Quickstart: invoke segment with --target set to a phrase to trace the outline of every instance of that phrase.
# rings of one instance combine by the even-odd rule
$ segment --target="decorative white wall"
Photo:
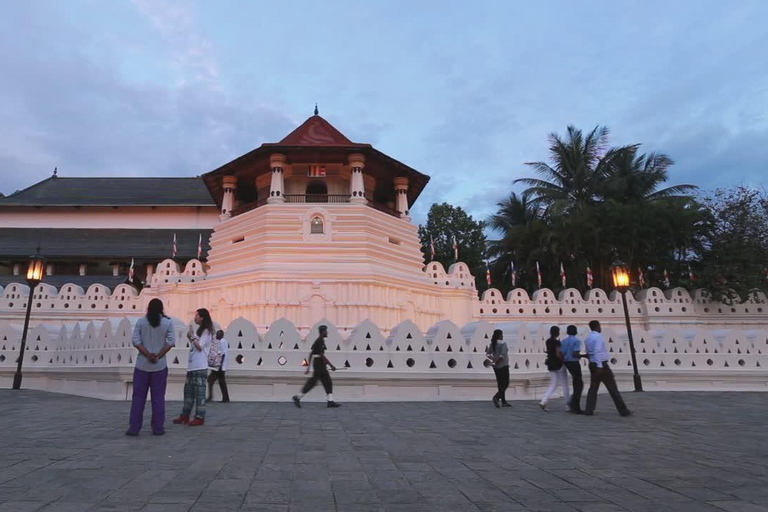
[[[425,336],[413,322],[405,321],[391,329],[386,337],[375,324],[365,321],[345,335],[329,321],[317,322],[304,337],[290,321],[282,317],[263,330],[240,317],[226,326],[226,335],[231,347],[229,380],[236,400],[264,400],[287,399],[301,383],[305,362],[320,323],[329,326],[328,357],[337,367],[347,369],[334,375],[341,399],[407,400],[432,399],[487,399],[495,383],[484,354],[494,328],[500,328],[509,347],[512,378],[511,396],[519,399],[539,396],[546,383],[543,349],[550,323],[474,321],[461,327],[449,321],[442,321],[429,328]],[[671,327],[649,330],[638,328],[634,331],[639,367],[646,389],[768,389],[768,329],[691,329]],[[130,397],[131,375],[136,353],[130,341],[136,316],[61,325],[37,324],[30,328],[25,363],[25,386],[113,399]],[[17,322],[1,321],[0,326],[0,385],[11,384],[22,331]],[[175,319],[178,344],[167,356],[172,375],[169,396],[180,395],[187,358],[186,323]],[[614,368],[624,380],[631,375],[629,346],[625,330],[608,327],[604,331]],[[557,322],[564,331],[567,322]],[[586,326],[579,325],[583,337]]]

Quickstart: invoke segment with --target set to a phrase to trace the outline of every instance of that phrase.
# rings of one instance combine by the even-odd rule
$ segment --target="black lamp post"
[[[29,263],[26,276],[26,280],[30,288],[29,292],[25,319],[20,348],[20,353],[16,372],[14,376],[13,385],[13,389],[17,390],[21,388],[22,376],[22,369],[23,361],[26,345],[26,341],[30,318],[32,305],[34,298],[34,291],[36,287],[43,279],[44,273],[45,260],[40,256],[38,247],[37,254],[30,257]]]
[[[636,354],[631,327],[630,319],[626,296],[630,283],[629,267],[621,261],[617,261],[613,265],[611,270],[613,283],[614,287],[619,291],[622,297],[623,307],[628,336],[630,347],[631,358],[634,375],[634,386],[636,392],[643,392],[642,384],[637,365]]]

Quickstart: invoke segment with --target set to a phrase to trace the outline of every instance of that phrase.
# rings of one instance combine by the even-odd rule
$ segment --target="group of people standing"
[[[165,396],[168,372],[166,355],[176,344],[176,334],[171,319],[164,314],[164,305],[160,299],[155,298],[149,302],[146,315],[137,321],[133,335],[133,345],[138,351],[133,379],[133,393],[127,436],[137,436],[142,428],[144,410],[148,392],[151,396],[152,412],[151,427],[153,435],[163,435],[165,431]],[[221,330],[216,331],[209,310],[202,308],[197,310],[194,319],[188,330],[189,354],[184,390],[184,400],[181,413],[172,423],[193,426],[204,426],[206,411],[206,400],[212,400],[213,384],[218,380],[222,395],[222,402],[230,402],[225,375],[228,367],[228,344]]]
[[[589,323],[590,332],[584,340],[585,354],[581,350],[582,342],[577,338],[578,330],[575,325],[569,325],[566,330],[567,336],[564,340],[560,341],[560,329],[557,325],[550,328],[550,337],[546,341],[546,365],[550,375],[550,384],[540,403],[541,410],[548,411],[549,399],[558,387],[562,388],[567,411],[576,414],[593,415],[597,404],[597,395],[601,383],[606,387],[620,415],[629,416],[631,412],[623,401],[609,363],[610,357],[607,347],[601,333],[600,321],[594,320]],[[507,346],[503,341],[503,331],[496,329],[493,334],[486,355],[493,367],[496,377],[498,392],[491,399],[497,408],[510,405],[506,402],[505,392],[509,384],[509,359]],[[581,409],[581,396],[584,386],[580,362],[581,358],[589,358],[590,386],[588,391],[585,409]],[[573,395],[569,391],[568,372],[573,377]]]
[[[133,335],[133,345],[138,350],[133,379],[133,391],[127,436],[138,436],[143,424],[143,416],[147,395],[151,395],[152,412],[151,427],[153,435],[163,435],[165,431],[165,397],[168,373],[166,355],[176,344],[176,336],[171,319],[164,314],[164,305],[160,299],[155,298],[149,302],[146,315],[137,321]],[[206,401],[212,401],[213,386],[218,380],[222,395],[222,402],[226,403],[230,401],[226,380],[229,346],[222,330],[216,330],[208,309],[202,308],[197,310],[193,321],[188,328],[189,354],[183,396],[183,406],[180,415],[172,421],[175,425],[204,426],[206,413]],[[320,381],[325,389],[328,398],[327,407],[336,408],[340,406],[333,400],[331,379],[326,366],[335,372],[336,368],[325,356],[326,346],[327,326],[320,326],[318,339],[313,343],[309,359],[314,372],[298,395],[293,397],[294,404],[301,408],[300,399]]]

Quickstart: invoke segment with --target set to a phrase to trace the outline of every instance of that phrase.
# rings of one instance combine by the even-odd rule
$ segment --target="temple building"
[[[583,295],[576,289],[501,292],[491,287],[479,297],[468,265],[458,261],[446,269],[438,262],[425,262],[410,210],[430,178],[368,145],[352,142],[316,113],[278,143],[268,143],[197,178],[75,178],[54,176],[0,200],[0,388],[14,381],[27,311],[31,313],[24,366],[24,387],[120,400],[131,396],[135,348],[130,344],[134,326],[152,298],[162,298],[180,341],[168,355],[170,396],[182,396],[187,358],[184,334],[197,308],[208,308],[231,344],[230,388],[236,400],[289,400],[302,378],[306,355],[320,325],[328,325],[328,349],[335,364],[345,369],[334,388],[342,400],[485,400],[495,392],[484,351],[495,329],[501,329],[509,348],[514,398],[538,398],[546,383],[543,348],[551,325],[577,325],[583,334],[589,321],[600,319],[618,377],[630,381],[633,367],[624,307],[633,324],[637,360],[647,389],[751,389],[764,389],[768,367],[766,297],[760,293],[727,305],[713,302],[704,290],[650,288],[626,295],[626,305],[617,291],[593,289]],[[32,290],[25,279],[27,263],[38,247],[46,259],[47,273]]]
[[[243,315],[263,326],[284,315],[304,327],[323,317],[350,327],[368,318],[389,327],[407,318],[426,324],[442,319],[446,298],[460,300],[447,308],[464,320],[469,319],[476,295],[474,280],[465,264],[455,264],[450,276],[441,268],[425,267],[416,226],[410,222],[409,211],[430,178],[365,143],[354,143],[316,113],[278,143],[267,143],[197,178],[74,178],[54,176],[0,200],[0,286],[21,282],[25,260],[39,248],[47,261],[46,284],[59,288],[66,284],[85,289],[97,283],[111,290],[130,281],[138,291],[146,284],[142,297],[161,296],[183,318],[199,307],[209,307],[224,322]],[[178,275],[195,276],[188,283]],[[127,279],[133,267],[133,281]]]
[[[221,222],[267,204],[350,204],[365,205],[396,218],[408,218],[408,205],[413,203],[428,181],[428,177],[374,149],[370,144],[353,143],[317,113],[278,143],[266,144],[200,177],[180,178],[87,178],[54,176],[0,199],[0,286],[17,281],[29,256],[39,248],[47,259],[47,282],[54,285],[72,283],[85,287],[96,282],[113,287],[127,281],[130,265],[134,262],[134,284],[149,283],[155,268],[160,261],[170,257],[183,265],[192,258],[207,259],[210,239],[214,227]],[[327,234],[324,217],[317,215],[311,221],[311,234]]]

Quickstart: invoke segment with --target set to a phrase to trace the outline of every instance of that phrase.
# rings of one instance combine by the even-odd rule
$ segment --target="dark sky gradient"
[[[0,192],[7,194],[49,176],[56,165],[63,176],[183,176],[203,174],[263,143],[279,140],[312,113],[316,101],[322,115],[354,141],[373,143],[377,148],[433,177],[413,212],[418,223],[434,201],[449,201],[483,219],[510,189],[512,180],[529,174],[522,162],[547,158],[547,133],[564,131],[569,123],[589,130],[599,123],[610,126],[615,144],[642,142],[647,150],[663,151],[675,160],[670,182],[697,184],[706,189],[739,183],[765,185],[768,173],[768,1],[489,2],[443,1],[319,2],[197,2],[68,0],[63,1],[4,2],[0,25]]]

